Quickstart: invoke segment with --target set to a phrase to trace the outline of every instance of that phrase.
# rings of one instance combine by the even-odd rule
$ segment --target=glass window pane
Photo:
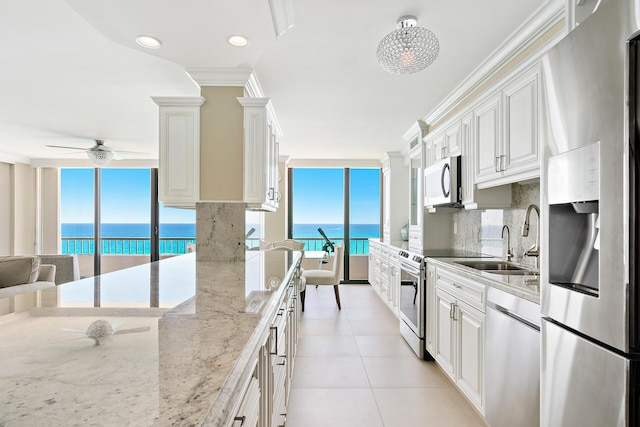
[[[103,274],[150,262],[150,169],[135,169],[103,168],[101,172],[101,274]]]
[[[196,239],[196,211],[192,209],[183,209],[167,207],[160,203],[159,215],[160,229],[160,235],[159,250],[161,258],[173,255],[183,254],[195,250]]]
[[[94,230],[94,169],[71,169],[63,168],[60,172],[60,199],[61,247],[61,254],[78,254],[80,276],[93,276]]]
[[[341,243],[344,238],[344,169],[338,168],[295,168],[293,172],[293,207],[292,211],[293,233],[292,238],[305,242],[305,250],[322,250],[324,241],[317,229],[321,228],[332,242]]]
[[[350,226],[349,230],[350,238],[350,255],[366,255],[369,253],[368,238],[380,238],[380,169],[350,169]]]

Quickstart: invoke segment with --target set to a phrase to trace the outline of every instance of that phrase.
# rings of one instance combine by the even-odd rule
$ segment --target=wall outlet
[[[458,230],[458,224],[459,223],[455,222],[453,224],[453,231],[454,235],[456,235]]]

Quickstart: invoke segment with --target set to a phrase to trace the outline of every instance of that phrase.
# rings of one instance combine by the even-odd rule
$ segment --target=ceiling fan
[[[106,165],[113,159],[119,160],[123,158],[119,154],[148,154],[148,153],[129,151],[115,150],[105,145],[103,140],[95,139],[95,145],[89,148],[76,147],[52,145],[46,145],[46,147],[68,149],[81,151],[85,151],[90,161],[98,165]]]

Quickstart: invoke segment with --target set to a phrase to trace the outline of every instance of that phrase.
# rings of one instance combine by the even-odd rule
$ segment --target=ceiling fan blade
[[[78,150],[86,151],[87,150],[86,148],[78,147],[61,146],[55,145],[45,145],[46,147],[57,148],[71,149]]]
[[[144,152],[130,151],[118,150],[114,150],[114,152],[118,151],[116,152],[123,154],[138,154],[149,155],[149,153]]]

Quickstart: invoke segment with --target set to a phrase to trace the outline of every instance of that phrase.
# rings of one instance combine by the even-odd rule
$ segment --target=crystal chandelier
[[[396,74],[410,74],[415,73],[424,69],[432,63],[437,57],[439,50],[439,43],[437,38],[434,33],[425,28],[417,27],[417,19],[413,16],[402,16],[397,23],[397,29],[385,36],[378,46],[377,51],[377,59],[382,68],[389,72]]]

